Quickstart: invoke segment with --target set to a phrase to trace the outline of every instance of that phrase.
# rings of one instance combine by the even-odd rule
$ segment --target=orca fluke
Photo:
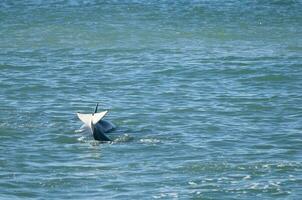
[[[89,128],[95,140],[104,141],[111,141],[111,139],[104,134],[111,131],[116,127],[111,123],[109,122],[101,119],[105,118],[104,117],[108,112],[109,111],[105,111],[97,113],[98,105],[97,103],[94,113],[90,114],[77,113],[78,118],[83,122],[85,126]]]

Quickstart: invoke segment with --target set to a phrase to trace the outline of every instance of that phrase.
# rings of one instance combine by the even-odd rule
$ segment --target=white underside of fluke
[[[105,111],[101,112],[92,114],[87,114],[77,113],[78,118],[83,122],[86,126],[91,128],[91,122],[94,125],[98,123],[107,113],[109,111]]]

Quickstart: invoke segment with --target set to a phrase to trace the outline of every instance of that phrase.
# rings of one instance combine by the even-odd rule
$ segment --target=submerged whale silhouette
[[[78,117],[91,132],[95,140],[104,141],[111,141],[111,139],[104,134],[107,133],[113,130],[116,127],[111,122],[103,120],[104,116],[108,113],[108,111],[98,112],[100,113],[97,112],[98,108],[98,104],[97,103],[94,113],[90,114],[77,113],[77,115]]]

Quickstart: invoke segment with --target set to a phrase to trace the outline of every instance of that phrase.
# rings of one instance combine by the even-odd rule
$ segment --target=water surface
[[[98,199],[102,198],[111,199],[300,199],[302,194],[302,106],[302,1],[205,1],[47,1],[29,0],[12,2],[4,0],[0,4],[0,151],[0,199],[22,199],[26,198],[45,199]],[[100,102],[102,108],[111,110],[106,118],[115,123],[119,128],[109,135],[115,142],[101,144],[84,134],[77,132],[82,123],[76,118],[75,112],[92,112],[96,102]]]

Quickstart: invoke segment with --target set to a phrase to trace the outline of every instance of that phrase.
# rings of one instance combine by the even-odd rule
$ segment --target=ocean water
[[[1,0],[0,6],[0,199],[252,199],[301,199],[302,191],[302,1],[261,0],[189,1],[123,1],[29,0],[17,1]],[[75,112],[92,112],[97,101],[103,110],[109,109],[108,119],[119,127],[108,135],[114,140],[110,143],[95,142],[89,135],[78,132],[81,122],[76,118]]]

